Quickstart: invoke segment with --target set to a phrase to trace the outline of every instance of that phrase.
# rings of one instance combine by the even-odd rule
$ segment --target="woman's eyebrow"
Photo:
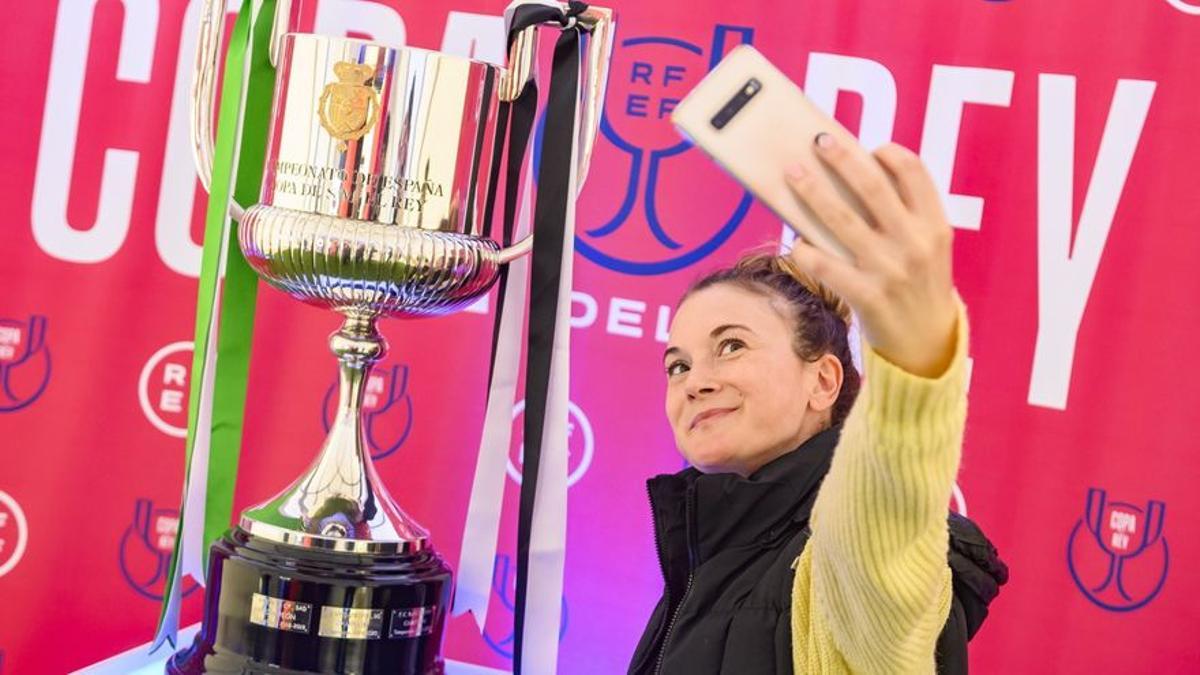
[[[714,338],[729,330],[738,329],[744,330],[751,333],[755,332],[748,327],[738,324],[723,324],[712,330],[710,334],[710,338]]]

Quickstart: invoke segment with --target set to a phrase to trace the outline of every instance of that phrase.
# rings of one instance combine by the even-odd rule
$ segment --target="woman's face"
[[[727,283],[718,284],[693,293],[680,306],[672,322],[664,363],[667,376],[666,411],[680,452],[694,466],[704,472],[731,472],[747,475],[805,441],[826,426],[841,383],[842,370],[836,357],[828,353],[812,363],[804,361],[795,351],[795,327],[784,300]]]

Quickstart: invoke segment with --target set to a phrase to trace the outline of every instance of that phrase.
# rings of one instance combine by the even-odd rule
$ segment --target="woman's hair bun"
[[[773,252],[768,253],[764,252],[744,256],[734,265],[735,275],[753,278],[760,278],[781,275],[786,275],[801,285],[822,302],[825,308],[837,316],[849,326],[852,320],[851,308],[841,296],[803,270],[787,255],[780,255]]]

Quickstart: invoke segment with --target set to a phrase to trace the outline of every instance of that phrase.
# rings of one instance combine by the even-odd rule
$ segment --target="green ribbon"
[[[242,434],[258,280],[239,250],[236,224],[229,216],[230,193],[238,204],[251,205],[259,200],[276,71],[269,60],[275,0],[261,0],[255,12],[256,0],[244,0],[235,23],[226,55],[209,201],[207,211],[197,305],[186,444],[184,496],[181,506],[180,529],[168,571],[168,582],[159,619],[155,648],[166,639],[174,644],[177,627],[181,576],[177,572],[180,565],[185,519],[196,515],[185,513],[188,491],[204,480],[206,492],[203,517],[203,569],[208,569],[209,548],[230,526]],[[206,396],[211,399],[211,430],[207,476],[193,476],[191,469],[201,405]],[[211,391],[204,391],[205,374],[213,372]],[[209,347],[216,339],[215,362],[209,360]]]

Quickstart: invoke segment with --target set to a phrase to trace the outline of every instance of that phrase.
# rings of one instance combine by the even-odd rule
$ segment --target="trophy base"
[[[439,675],[445,671],[439,650],[451,593],[451,569],[431,550],[399,555],[361,554],[315,550],[272,542],[235,527],[211,547],[203,625],[192,646],[171,656],[165,672],[172,674],[225,673],[233,674],[398,673],[409,675]]]

